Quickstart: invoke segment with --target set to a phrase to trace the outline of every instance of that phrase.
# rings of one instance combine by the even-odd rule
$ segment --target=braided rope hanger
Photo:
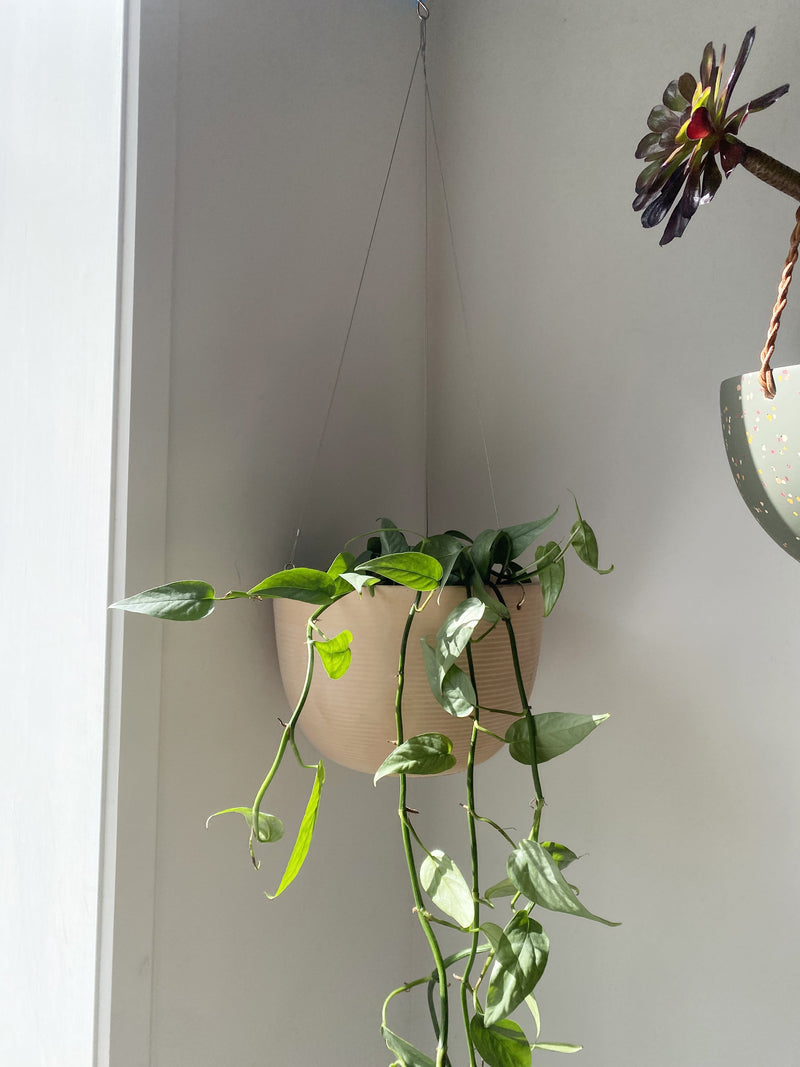
[[[782,313],[786,306],[789,288],[800,245],[800,208],[798,208],[794,228],[791,235],[789,252],[786,259],[778,288],[777,300],[773,308],[765,344],[760,356],[761,366],[759,377],[759,382],[766,399],[773,399],[777,393],[770,363],[774,351]]]

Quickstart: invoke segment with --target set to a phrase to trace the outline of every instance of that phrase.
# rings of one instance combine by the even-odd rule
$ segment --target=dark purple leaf
[[[697,79],[691,74],[687,72],[680,76],[678,80],[678,89],[688,105],[690,104],[697,86]]]
[[[663,105],[657,105],[650,112],[647,122],[648,128],[652,131],[660,133],[669,128],[673,128],[677,129],[675,114],[668,108]]]
[[[656,191],[663,182],[656,184],[655,179],[661,170],[662,165],[659,160],[655,160],[643,169],[638,176],[635,185],[635,191],[638,193]]]
[[[724,100],[729,101],[742,70],[749,55],[755,36],[755,27],[752,27],[745,36],[725,87],[722,94]]]
[[[700,204],[710,203],[720,186],[722,181],[722,176],[713,154],[708,153],[703,164],[702,173],[701,197]]]
[[[651,149],[659,145],[662,134],[655,132],[650,132],[644,136],[637,146],[635,153],[635,158],[639,159],[643,159],[650,153]]]
[[[694,111],[688,125],[687,132],[687,136],[692,140],[698,141],[710,135],[713,131],[713,126],[710,115],[706,107],[700,107]]]
[[[682,236],[689,222],[695,213],[700,203],[700,168],[693,168],[690,172],[681,198],[672,213],[660,241],[660,245],[664,246],[674,239]]]
[[[704,89],[712,84],[712,72],[716,64],[716,59],[714,47],[712,42],[708,42],[704,50],[700,67],[700,81]]]
[[[761,111],[772,105],[777,100],[788,92],[790,85],[787,83],[751,101],[747,107],[749,113]]]
[[[651,228],[659,224],[666,215],[681,190],[684,179],[684,174],[682,169],[672,174],[656,199],[652,201],[642,213],[642,227]]]

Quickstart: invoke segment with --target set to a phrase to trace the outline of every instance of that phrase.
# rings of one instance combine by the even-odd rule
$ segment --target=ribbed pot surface
[[[402,586],[378,585],[373,596],[351,594],[328,609],[318,622],[329,639],[346,628],[353,633],[352,660],[349,670],[341,679],[331,680],[317,661],[310,693],[299,725],[308,739],[324,755],[346,767],[373,774],[395,746],[395,699],[401,636],[416,593]],[[431,695],[423,662],[421,639],[426,636],[432,643],[443,621],[465,596],[463,587],[447,586],[438,600],[435,594],[412,623],[408,645],[403,704],[404,738],[427,732],[443,733],[452,740],[457,762],[451,773],[464,769],[472,730],[471,718],[458,719],[445,712]],[[484,639],[472,645],[479,703],[483,707],[520,711],[521,705],[506,628],[502,622]],[[294,708],[302,689],[307,663],[305,625],[314,608],[307,604],[281,599],[274,601],[277,646],[284,690]],[[503,594],[511,613],[526,694],[530,694],[537,670],[543,625],[541,588],[537,584],[505,587]],[[512,720],[510,716],[481,711],[480,723],[503,737]],[[501,742],[482,734],[477,743],[476,760],[485,761],[501,747]],[[489,628],[481,623],[476,636]],[[466,656],[458,664],[466,671]]]

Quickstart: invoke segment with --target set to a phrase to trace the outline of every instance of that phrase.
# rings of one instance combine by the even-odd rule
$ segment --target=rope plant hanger
[[[416,9],[419,25],[419,41],[381,189],[375,214],[326,409],[301,499],[301,505],[288,565],[294,566],[295,560],[338,391],[363,288],[397,153],[398,145],[407,115],[413,88],[421,72],[424,110],[423,138],[424,168],[424,285],[423,343],[425,384],[423,407],[425,448],[424,452],[425,534],[430,533],[430,470],[428,380],[429,346],[428,330],[429,312],[429,141],[432,141],[459,301],[459,309],[473,402],[477,421],[491,502],[496,524],[500,525],[494,482],[481,404],[476,365],[472,354],[464,294],[457,256],[452,221],[428,79],[427,56],[427,26],[430,10],[427,4],[417,0]]]

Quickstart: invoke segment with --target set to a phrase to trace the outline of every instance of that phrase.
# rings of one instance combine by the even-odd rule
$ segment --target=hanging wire
[[[425,75],[425,95],[427,103],[427,110],[430,117],[430,126],[437,162],[447,223],[450,246],[458,292],[465,342],[467,362],[469,366],[474,403],[480,434],[486,467],[493,510],[497,527],[500,523],[493,477],[483,417],[481,409],[476,367],[471,343],[462,282],[455,245],[453,227],[434,116],[432,106],[423,56],[423,71]]]
[[[376,212],[345,336],[329,401],[304,491],[299,521],[296,529],[288,564],[290,568],[294,566],[296,552],[303,526],[312,488],[342,371],[345,356],[349,341],[384,200],[420,57],[424,51],[424,29],[429,13],[424,3],[418,2],[417,6],[421,29],[420,44],[415,57],[407,90]]]
[[[430,536],[430,438],[429,405],[430,380],[429,365],[429,231],[428,130],[427,68],[426,53],[426,25],[429,14],[427,7],[418,1],[417,7],[420,23],[420,52],[422,61],[424,88],[423,96],[424,130],[424,259],[423,356],[424,371],[423,386],[424,468],[424,488],[425,530],[426,536]]]

